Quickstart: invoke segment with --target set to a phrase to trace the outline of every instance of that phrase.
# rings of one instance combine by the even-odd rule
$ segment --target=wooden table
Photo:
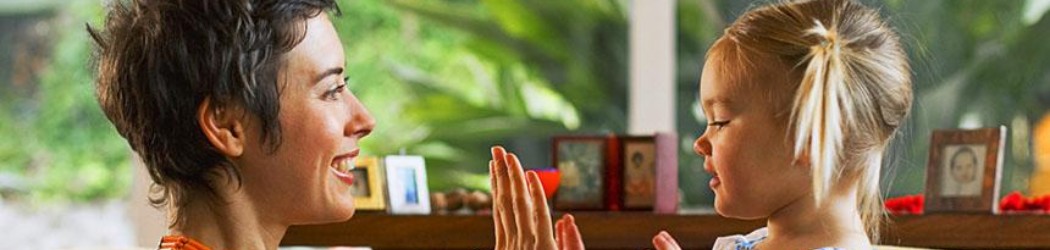
[[[386,249],[491,249],[493,244],[493,226],[490,216],[407,216],[372,213],[360,213],[348,222],[324,225],[292,227],[287,233],[281,245],[316,246],[370,246],[377,250]],[[939,214],[935,215],[893,216],[884,230],[882,244],[916,247],[957,249],[1050,249],[1050,215],[995,215]],[[587,213],[574,213],[588,249],[651,249],[650,238],[661,230],[668,230],[685,249],[709,249],[716,237],[734,234],[743,234],[764,225],[764,221],[745,221],[728,219],[715,215],[658,215],[642,212],[591,212]]]

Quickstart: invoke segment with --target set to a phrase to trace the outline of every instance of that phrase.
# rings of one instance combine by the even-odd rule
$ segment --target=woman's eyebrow
[[[324,71],[316,77],[314,81],[311,83],[315,83],[319,82],[327,77],[331,75],[339,75],[343,73],[344,69],[341,67],[335,67]]]

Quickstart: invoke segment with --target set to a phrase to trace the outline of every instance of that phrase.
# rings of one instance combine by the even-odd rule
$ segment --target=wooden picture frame
[[[654,136],[629,136],[620,138],[620,149],[622,158],[621,162],[623,166],[622,194],[623,210],[653,210],[656,202],[657,176],[657,165],[658,151],[655,138]]]
[[[987,128],[968,130],[937,130],[932,133],[927,172],[927,179],[925,197],[925,213],[950,212],[975,213],[998,213],[998,204],[1006,128],[1001,126],[997,128]]]
[[[392,214],[429,214],[431,211],[424,159],[422,156],[412,156],[399,155],[395,156],[386,156],[385,161],[388,196],[390,201],[388,210]]]
[[[602,136],[554,136],[552,140],[552,163],[559,171],[561,179],[553,200],[554,208],[558,210],[601,210],[605,208],[606,171],[608,162],[608,137]]]
[[[357,210],[386,210],[385,179],[378,157],[372,156],[363,156],[354,160],[355,168],[350,170],[350,173],[354,175],[354,184],[350,187],[350,192],[354,199],[355,206]]]

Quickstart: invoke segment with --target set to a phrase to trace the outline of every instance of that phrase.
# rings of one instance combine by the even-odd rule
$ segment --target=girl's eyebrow
[[[701,108],[705,110],[712,108],[716,106],[730,106],[731,102],[728,98],[722,97],[713,97],[715,98],[711,98],[702,100]]]

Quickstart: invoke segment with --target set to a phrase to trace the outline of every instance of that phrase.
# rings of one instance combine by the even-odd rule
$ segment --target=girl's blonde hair
[[[877,11],[850,0],[815,0],[810,1],[784,2],[754,9],[741,16],[712,47],[708,55],[708,60],[719,60],[720,74],[730,81],[766,90],[766,95],[779,114],[789,113],[789,133],[793,139],[795,157],[811,165],[813,192],[819,205],[837,185],[857,185],[858,207],[867,232],[873,242],[877,242],[879,225],[882,219],[882,202],[879,190],[879,180],[882,155],[892,136],[908,115],[912,101],[910,67],[897,35],[889,25],[881,20]],[[784,74],[768,73],[768,69],[778,67],[788,69]]]

